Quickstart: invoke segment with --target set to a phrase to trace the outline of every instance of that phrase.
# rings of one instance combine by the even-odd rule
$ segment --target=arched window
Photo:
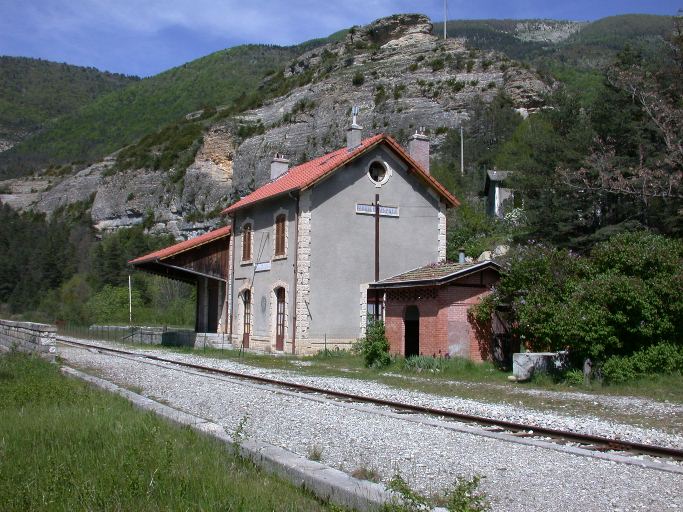
[[[252,250],[251,252],[252,244],[252,228],[251,224],[246,224],[243,226],[242,241],[242,261],[250,261],[252,258]]]
[[[286,214],[281,214],[276,217],[275,226],[275,257],[280,257],[285,256],[285,238],[286,218]]]

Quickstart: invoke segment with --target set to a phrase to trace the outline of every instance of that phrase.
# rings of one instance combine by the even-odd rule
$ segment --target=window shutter
[[[247,224],[243,227],[242,246],[243,253],[242,256],[242,260],[245,261],[251,260],[251,235],[252,233],[251,224]]]
[[[275,256],[285,256],[285,220],[286,218],[284,214],[276,216],[276,231]]]

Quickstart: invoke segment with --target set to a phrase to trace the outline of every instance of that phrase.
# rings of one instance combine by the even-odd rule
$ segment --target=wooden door
[[[244,314],[243,337],[242,344],[244,348],[249,348],[249,341],[251,326],[251,294],[250,290],[245,290],[243,293],[243,308]]]
[[[285,292],[284,288],[278,288],[276,292],[277,303],[276,310],[276,350],[280,351],[284,350],[285,317]]]

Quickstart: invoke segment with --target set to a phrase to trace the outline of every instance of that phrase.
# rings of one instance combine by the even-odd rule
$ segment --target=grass
[[[80,382],[63,377],[56,366],[39,359],[17,354],[0,356],[0,510],[254,510],[308,511],[329,510],[327,506],[296,487],[262,472],[250,463],[238,458],[224,445],[186,428],[178,428],[148,413],[140,412],[124,399],[95,390]]]

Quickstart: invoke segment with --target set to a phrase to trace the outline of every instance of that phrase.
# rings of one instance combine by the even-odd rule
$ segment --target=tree
[[[663,224],[666,231],[681,232],[681,220],[677,205],[683,197],[681,182],[683,178],[683,63],[681,47],[683,39],[679,25],[671,44],[671,65],[654,70],[648,68],[639,54],[627,48],[620,54],[617,61],[606,73],[607,87],[605,91],[606,97],[592,115],[597,134],[587,156],[578,170],[562,165],[558,175],[566,185],[574,189],[615,197],[615,202],[621,201],[632,205],[640,211],[640,220],[647,225]]]
[[[683,242],[642,230],[630,233],[620,233],[596,245],[588,256],[580,256],[567,250],[557,249],[537,244],[520,247],[507,259],[505,272],[497,288],[476,310],[477,318],[489,318],[493,308],[509,309],[514,332],[534,351],[569,349],[576,361],[588,357],[596,361],[603,361],[612,356],[626,356],[659,343],[683,344]]]

